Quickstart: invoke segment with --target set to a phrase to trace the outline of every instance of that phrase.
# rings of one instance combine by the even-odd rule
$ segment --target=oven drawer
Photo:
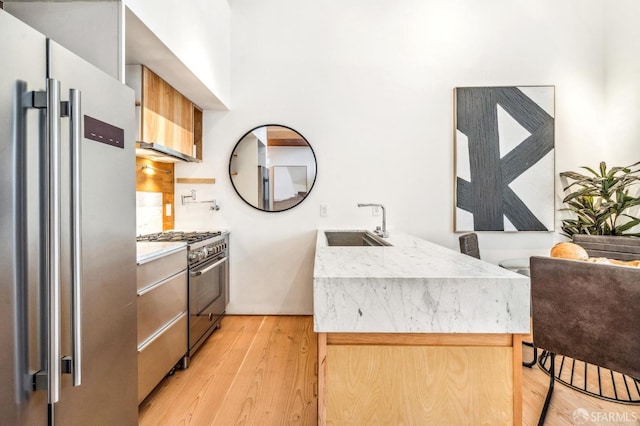
[[[157,258],[145,263],[137,265],[137,290],[139,291],[145,288],[169,277],[187,268],[187,253],[185,249]]]
[[[174,319],[181,313],[187,311],[187,272],[183,271],[161,282],[138,293],[137,302],[137,344],[139,346]]]
[[[228,280],[228,258],[224,255],[189,271],[189,347],[190,353],[199,345],[199,341],[208,335],[210,330],[224,313],[226,306],[226,298],[225,294]]]
[[[145,398],[164,377],[178,362],[186,352],[187,332],[187,316],[185,312],[169,326],[157,335],[138,350],[138,404],[142,402]]]

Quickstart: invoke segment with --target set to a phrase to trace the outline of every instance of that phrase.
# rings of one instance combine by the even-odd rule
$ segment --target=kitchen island
[[[522,416],[521,379],[521,335],[529,333],[530,289],[528,278],[491,264],[409,235],[394,232],[388,240],[392,247],[329,247],[322,229],[317,235],[314,275],[314,329],[318,334],[319,377],[318,398],[319,424],[509,424],[520,425]]]

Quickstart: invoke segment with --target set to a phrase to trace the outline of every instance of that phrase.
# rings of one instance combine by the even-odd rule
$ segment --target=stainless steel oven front
[[[213,331],[220,326],[220,321],[225,312],[228,299],[229,271],[228,248],[228,234],[224,234],[212,240],[207,240],[189,248],[188,310],[189,316],[189,334],[187,358],[191,357],[194,353]],[[184,364],[185,368],[189,360],[185,359]]]

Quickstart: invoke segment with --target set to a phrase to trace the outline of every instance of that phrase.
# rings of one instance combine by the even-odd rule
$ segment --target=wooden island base
[[[318,425],[373,424],[427,424],[468,425],[473,424],[496,425],[522,425],[522,346],[522,334],[411,334],[389,333],[318,333]]]

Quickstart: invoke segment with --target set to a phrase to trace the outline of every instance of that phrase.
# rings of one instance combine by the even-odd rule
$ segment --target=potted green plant
[[[640,162],[624,167],[613,167],[608,170],[605,162],[600,162],[599,172],[589,167],[580,167],[590,173],[585,174],[569,171],[560,173],[560,176],[565,178],[570,182],[563,191],[571,191],[563,200],[566,206],[562,211],[568,211],[575,214],[575,218],[562,219],[562,230],[564,235],[570,238],[574,234],[640,236],[640,233],[627,232],[640,223],[640,218],[630,214],[629,209],[640,204],[640,196],[631,194],[632,186],[640,183]]]

